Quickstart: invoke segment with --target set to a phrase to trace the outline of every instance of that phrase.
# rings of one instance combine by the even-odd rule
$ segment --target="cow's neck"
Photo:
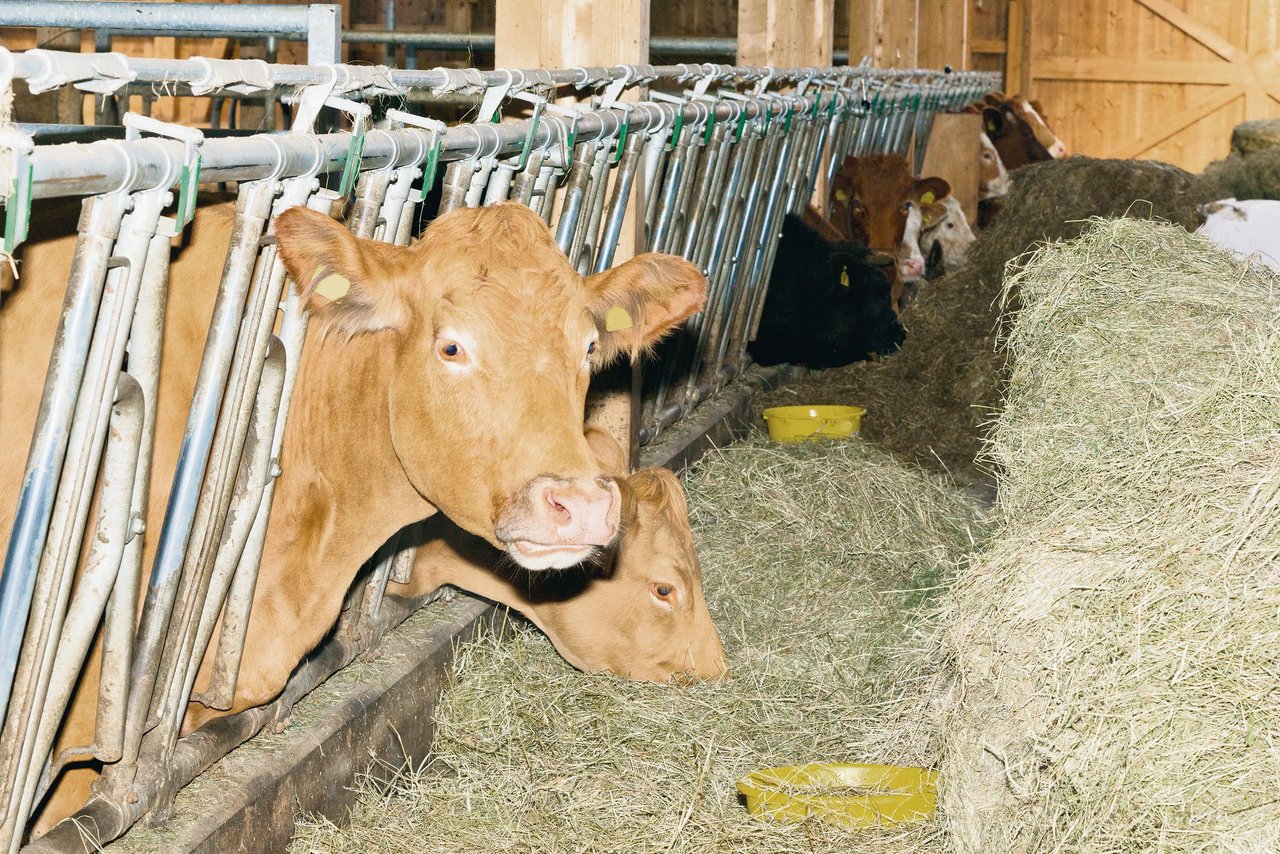
[[[325,338],[313,327],[308,336],[282,452],[282,473],[274,501],[268,559],[278,562],[285,578],[306,581],[302,588],[311,601],[338,602],[360,566],[401,527],[431,515],[434,510],[412,486],[393,449],[388,410],[389,384],[392,373],[392,350],[387,335],[365,334],[344,342],[338,335]]]

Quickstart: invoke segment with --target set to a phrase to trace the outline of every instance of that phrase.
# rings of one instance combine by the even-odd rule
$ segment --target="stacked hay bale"
[[[926,710],[899,700],[918,694],[922,672],[911,660],[925,640],[906,626],[923,601],[929,600],[978,538],[971,504],[940,478],[906,468],[884,453],[859,442],[779,447],[758,438],[707,457],[688,478],[687,490],[707,598],[726,647],[734,677],[723,683],[677,688],[581,674],[571,669],[536,631],[518,628],[514,642],[486,642],[460,651],[455,679],[437,712],[434,765],[402,777],[393,796],[364,793],[347,830],[316,823],[302,830],[292,849],[297,852],[397,851],[694,852],[918,852],[938,849],[938,825],[914,825],[880,831],[848,832],[817,821],[797,827],[749,818],[736,796],[735,779],[761,767],[817,761],[863,761],[933,765],[938,758],[936,733],[920,725]]]
[[[1243,154],[1235,153],[1224,159],[1209,164],[1198,180],[1201,186],[1196,192],[1207,201],[1229,198],[1242,200],[1261,199],[1280,200],[1280,146],[1252,150]]]
[[[984,424],[1000,404],[1006,357],[995,348],[995,331],[1000,311],[1000,289],[1006,265],[1042,242],[1075,238],[1091,216],[1130,216],[1163,219],[1194,229],[1200,222],[1197,205],[1211,199],[1196,177],[1175,167],[1152,161],[1096,160],[1076,157],[1030,165],[1013,172],[1013,187],[1002,214],[970,249],[968,266],[924,288],[917,301],[902,317],[909,334],[901,350],[886,359],[813,374],[806,382],[778,389],[761,401],[764,406],[798,403],[853,403],[867,408],[862,435],[918,464],[946,470],[965,483],[984,477],[977,460]]]
[[[989,457],[999,473],[1000,529],[955,584],[945,643],[957,676],[943,725],[948,743],[943,769],[946,818],[959,849],[968,852],[1091,851],[1280,851],[1280,398],[1280,278],[1239,261],[1180,228],[1130,220],[1094,222],[1077,243],[1045,247],[1005,286],[1022,304],[1005,342],[1013,363],[1004,412],[995,424]]]

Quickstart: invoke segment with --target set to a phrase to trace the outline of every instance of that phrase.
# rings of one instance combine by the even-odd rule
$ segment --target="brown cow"
[[[902,255],[902,245],[912,207],[936,203],[950,193],[950,184],[938,177],[914,178],[905,157],[898,155],[870,155],[862,157],[846,157],[832,183],[830,208],[832,222],[844,240],[860,243],[877,252],[908,262]],[[895,311],[900,311],[910,299],[912,289],[896,266],[891,277],[891,300]]]
[[[282,213],[275,224],[281,259],[308,294],[320,279],[337,273],[352,284],[347,296],[332,305],[317,296],[299,372],[238,687],[230,710],[216,712],[192,703],[184,729],[270,700],[278,694],[296,663],[328,633],[357,569],[393,532],[438,510],[531,569],[571,566],[613,541],[621,508],[618,489],[591,452],[581,427],[589,373],[616,355],[648,346],[704,304],[706,283],[698,268],[678,258],[647,254],[585,280],[571,268],[542,219],[517,203],[455,211],[433,222],[419,243],[406,249],[356,238],[328,216],[298,208]],[[153,557],[217,282],[230,238],[234,204],[203,206],[170,272],[176,296],[168,302],[145,563]],[[0,403],[8,436],[30,436],[41,392],[29,379],[47,366],[75,239],[65,236],[75,217],[49,222],[38,209],[18,284],[0,311]],[[0,448],[0,539],[6,539],[28,446],[19,440]],[[69,712],[59,748],[92,742],[96,667],[90,663],[79,697],[87,699]],[[39,826],[45,827],[80,806],[95,774],[83,769],[67,773],[47,804]],[[629,330],[605,331],[603,317],[620,304],[635,321]]]
[[[500,552],[438,515],[424,522],[410,582],[388,585],[388,593],[408,597],[422,597],[447,584],[504,604],[526,616],[545,633],[565,660],[583,671],[660,682],[715,678],[727,673],[723,649],[702,593],[701,571],[687,517],[687,506],[679,480],[667,469],[648,468],[619,479],[622,497],[622,532],[616,548],[607,552],[602,561],[555,573],[532,573],[505,565]]]
[[[994,93],[986,96],[984,100],[968,108],[983,115],[984,131],[997,150],[1005,168],[1012,170],[1032,162],[1067,157],[1066,145],[1048,127],[1036,103],[1021,97]]]

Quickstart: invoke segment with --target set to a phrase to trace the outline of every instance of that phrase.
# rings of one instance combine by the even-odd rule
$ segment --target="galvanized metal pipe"
[[[127,374],[121,374],[110,420],[111,438],[107,443],[103,461],[101,502],[83,573],[64,616],[59,614],[56,622],[61,624],[56,643],[50,643],[48,669],[36,691],[35,715],[30,719],[18,758],[17,779],[11,782],[12,793],[7,814],[15,820],[2,831],[9,837],[9,851],[17,851],[23,831],[16,821],[28,815],[36,798],[40,775],[53,744],[120,569],[130,526],[133,489],[143,423],[143,401],[140,386]]]
[[[117,765],[126,778],[138,756],[148,726],[163,648],[178,590],[184,558],[192,532],[200,490],[213,442],[217,414],[221,405],[239,330],[241,310],[248,292],[259,244],[277,187],[276,181],[258,181],[241,184],[229,250],[202,360],[163,525],[158,542],[135,645],[131,691],[122,762]]]
[[[622,154],[622,158],[615,174],[615,183],[612,197],[609,203],[609,213],[601,240],[601,245],[591,272],[598,273],[603,272],[612,266],[623,224],[626,217],[636,173],[642,150],[649,140],[642,134],[633,134],[628,138]]]
[[[48,531],[59,476],[71,434],[71,423],[86,365],[110,255],[128,199],[119,195],[107,198],[86,200],[82,209],[79,231],[62,317],[55,340],[18,505],[0,581],[0,720],[7,708],[35,584],[37,569]]]

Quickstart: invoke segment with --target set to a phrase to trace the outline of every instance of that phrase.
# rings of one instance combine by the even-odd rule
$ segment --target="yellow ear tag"
[[[320,280],[314,289],[315,293],[333,302],[337,302],[347,295],[351,287],[351,281],[338,273],[331,273]]]
[[[842,202],[848,201],[848,196],[846,192],[842,190],[837,190],[835,193],[835,200]]]
[[[606,315],[605,324],[606,331],[617,331],[632,328],[633,324],[633,320],[625,308],[620,305],[615,305],[609,309]]]
[[[927,190],[920,198],[920,203],[923,205],[932,205],[935,201],[935,196],[933,192]]]
[[[843,268],[840,281],[842,286],[846,287],[850,287],[850,281],[848,272],[847,268]]]

